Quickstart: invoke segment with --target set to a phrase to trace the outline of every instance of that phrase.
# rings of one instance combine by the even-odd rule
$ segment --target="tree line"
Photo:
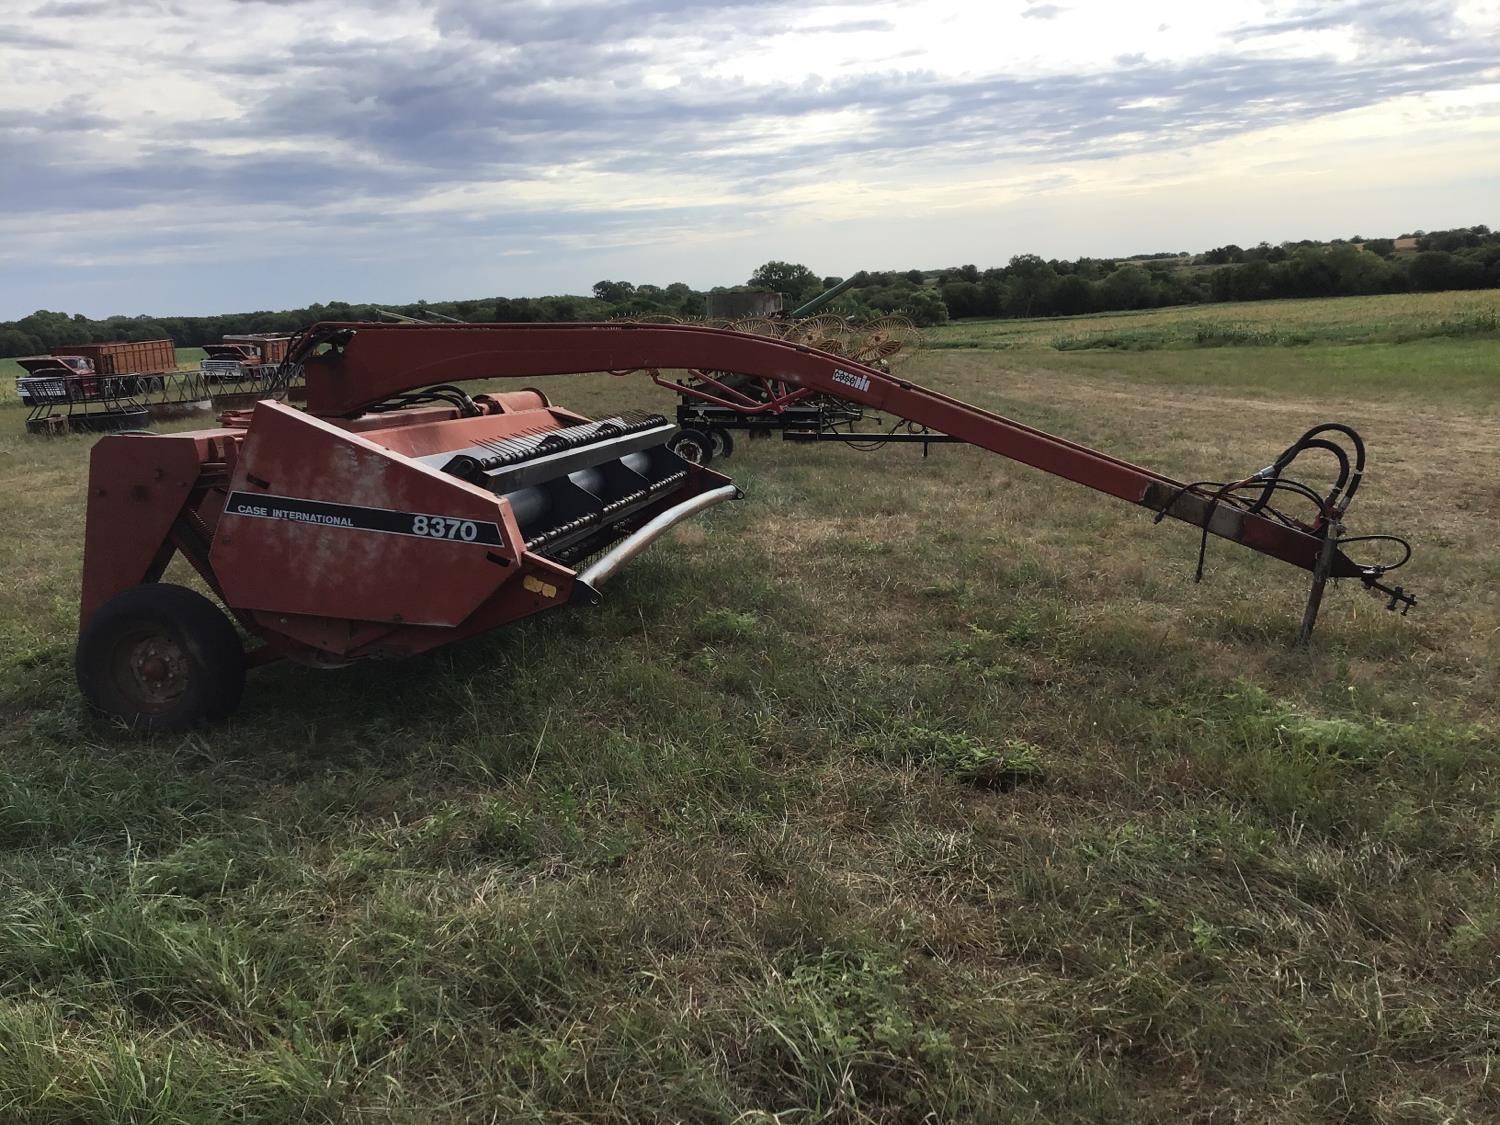
[[[1045,317],[1201,303],[1500,287],[1500,234],[1481,225],[1371,240],[1360,238],[1217,247],[1203,253],[1162,252],[1117,259],[1045,259],[1033,254],[1014,255],[1005,266],[983,269],[971,264],[943,270],[872,271],[823,311],[858,318],[901,314],[924,326],[971,317]],[[464,321],[570,322],[646,316],[703,317],[708,293],[678,281],[665,286],[606,280],[596,283],[589,294],[520,298],[502,297],[380,306],[336,301],[297,309],[190,317],[116,316],[100,319],[44,310],[0,325],[0,357],[41,353],[60,346],[116,340],[172,339],[178,346],[203,346],[229,334],[294,331],[317,320],[375,320],[383,309],[420,318],[434,313]],[[780,291],[789,310],[843,280],[838,276],[821,276],[802,264],[771,260],[755,271],[742,287]]]

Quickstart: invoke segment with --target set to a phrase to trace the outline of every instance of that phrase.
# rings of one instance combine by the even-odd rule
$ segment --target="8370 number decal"
[[[466,542],[475,542],[479,534],[478,524],[474,521],[440,516],[416,515],[412,517],[411,534],[441,539],[456,539]]]

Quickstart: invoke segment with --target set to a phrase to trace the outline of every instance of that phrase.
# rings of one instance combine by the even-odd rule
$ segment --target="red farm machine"
[[[183,433],[110,435],[95,443],[91,460],[77,674],[91,707],[141,730],[170,730],[226,716],[238,703],[247,666],[283,657],[316,666],[337,666],[365,657],[418,654],[546,610],[598,601],[601,584],[678,521],[739,495],[732,481],[671,451],[675,426],[659,414],[619,414],[593,421],[554,405],[535,389],[471,394],[456,384],[478,379],[533,380],[566,373],[738,373],[890,414],[1173,518],[1312,572],[1313,586],[1302,627],[1310,630],[1327,579],[1351,578],[1404,608],[1415,598],[1382,580],[1390,566],[1361,564],[1345,554],[1344,514],[1359,485],[1365,453],[1356,433],[1340,425],[1319,426],[1296,441],[1271,464],[1239,481],[1185,484],[948,397],[872,366],[788,341],[699,326],[630,324],[448,324],[318,323],[295,338],[279,378],[305,377],[305,411],[268,398],[214,429]],[[158,581],[179,551],[257,645],[247,656],[230,617],[198,592]],[[1332,454],[1340,470],[1333,486],[1318,492],[1286,475],[1293,460],[1310,449]],[[1275,505],[1288,494],[1313,502],[1312,522],[1294,519]]]

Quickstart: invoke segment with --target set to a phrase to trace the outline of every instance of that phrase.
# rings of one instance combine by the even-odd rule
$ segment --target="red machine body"
[[[480,400],[492,412],[465,418],[456,407],[423,407],[333,422],[270,400],[256,404],[245,425],[173,435],[119,435],[100,440],[93,451],[82,604],[83,624],[115,595],[159,576],[174,550],[180,550],[246,627],[263,638],[274,653],[316,663],[338,663],[373,654],[412,654],[580,597],[575,569],[529,546],[509,500],[418,460],[480,443],[542,438],[590,423],[582,416],[549,407],[539,392],[521,391]],[[630,528],[648,522],[667,508],[730,483],[714,472],[673,459],[681,479],[630,508]]]
[[[1333,529],[1343,511],[1331,499],[1318,523],[1302,526],[1268,510],[1228,502],[1229,491],[1190,486],[915,385],[905,379],[800,345],[705,327],[670,325],[462,325],[320,323],[295,339],[282,372],[300,368],[306,383],[306,411],[268,399],[219,429],[168,435],[115,435],[98,441],[91,458],[78,674],[90,703],[137,725],[168,727],[225,714],[235,700],[195,697],[193,685],[227,640],[194,636],[199,609],[151,608],[150,588],[179,550],[245,629],[266,642],[253,659],[285,656],[316,664],[421,652],[575,600],[595,601],[599,584],[673,523],[738,494],[730,480],[667,449],[674,427],[659,415],[622,415],[594,422],[553,406],[535,389],[471,397],[450,384],[475,379],[530,379],[569,373],[737,372],[876,408],[1197,526],[1314,572],[1317,591],[1328,577],[1353,577],[1409,602],[1339,550]],[[152,612],[167,623],[152,633]]]

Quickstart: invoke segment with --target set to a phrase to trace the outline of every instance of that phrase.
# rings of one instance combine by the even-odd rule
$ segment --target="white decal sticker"
[[[834,381],[862,392],[868,392],[870,388],[870,380],[868,376],[852,373],[836,368],[832,376]]]

